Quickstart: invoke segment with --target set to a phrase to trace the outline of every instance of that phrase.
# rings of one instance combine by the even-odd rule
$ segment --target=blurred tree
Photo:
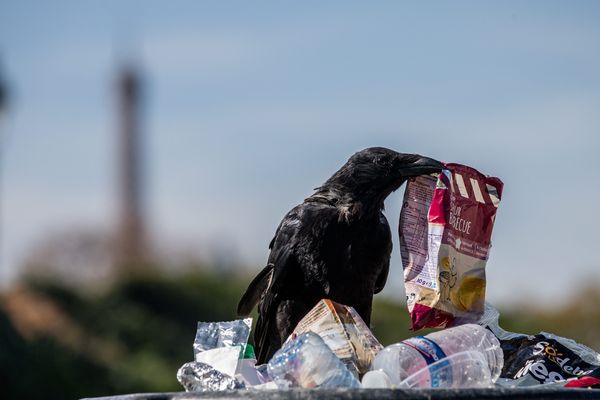
[[[0,384],[7,398],[33,399],[38,398],[75,398],[117,394],[121,393],[182,390],[174,375],[181,365],[193,359],[192,347],[197,321],[218,321],[235,319],[236,304],[249,278],[244,276],[217,274],[196,266],[195,272],[178,275],[146,274],[124,278],[103,291],[77,290],[58,282],[31,276],[24,286],[4,293],[0,314]],[[514,332],[535,333],[544,330],[571,338],[600,349],[600,312],[594,307],[600,300],[599,288],[591,287],[584,290],[567,305],[551,312],[528,309],[502,313],[501,326]],[[427,331],[411,332],[405,304],[399,304],[384,298],[377,298],[373,311],[372,329],[384,346]]]
[[[107,287],[115,277],[115,267],[113,261],[113,245],[114,241],[110,234],[94,229],[76,228],[78,229],[66,229],[46,236],[31,247],[21,269],[23,275],[49,280],[60,281],[67,285],[75,287],[100,288]]]

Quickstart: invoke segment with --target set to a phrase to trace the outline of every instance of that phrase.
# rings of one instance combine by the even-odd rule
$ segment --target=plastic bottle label
[[[403,341],[402,342],[418,351],[428,365],[430,365],[446,358],[446,355],[437,343],[423,336],[417,336]],[[443,361],[429,368],[431,379],[431,387],[439,387],[441,382],[452,383],[452,369],[450,363],[447,361]]]

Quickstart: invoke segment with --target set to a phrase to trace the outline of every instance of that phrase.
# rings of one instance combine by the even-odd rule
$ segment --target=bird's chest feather
[[[336,256],[337,260],[331,263],[336,267],[331,270],[335,278],[330,277],[332,295],[339,295],[340,297],[355,296],[360,293],[372,296],[375,282],[382,271],[388,264],[392,246],[388,224],[382,225],[375,223],[352,226],[346,237],[345,245]]]

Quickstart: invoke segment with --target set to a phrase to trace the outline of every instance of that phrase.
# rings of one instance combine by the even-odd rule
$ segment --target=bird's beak
[[[434,173],[440,172],[445,166],[440,162],[431,158],[421,156],[417,156],[418,158],[414,161],[409,164],[404,166],[403,171],[403,175],[406,177],[412,177]]]

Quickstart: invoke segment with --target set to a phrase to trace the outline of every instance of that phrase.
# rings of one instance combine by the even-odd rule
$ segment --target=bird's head
[[[405,154],[381,147],[372,147],[360,151],[351,156],[347,162],[330,178],[319,188],[317,193],[330,192],[338,193],[340,196],[360,202],[363,206],[381,208],[386,197],[401,186],[408,178],[442,171],[443,164],[433,159],[414,154]]]

